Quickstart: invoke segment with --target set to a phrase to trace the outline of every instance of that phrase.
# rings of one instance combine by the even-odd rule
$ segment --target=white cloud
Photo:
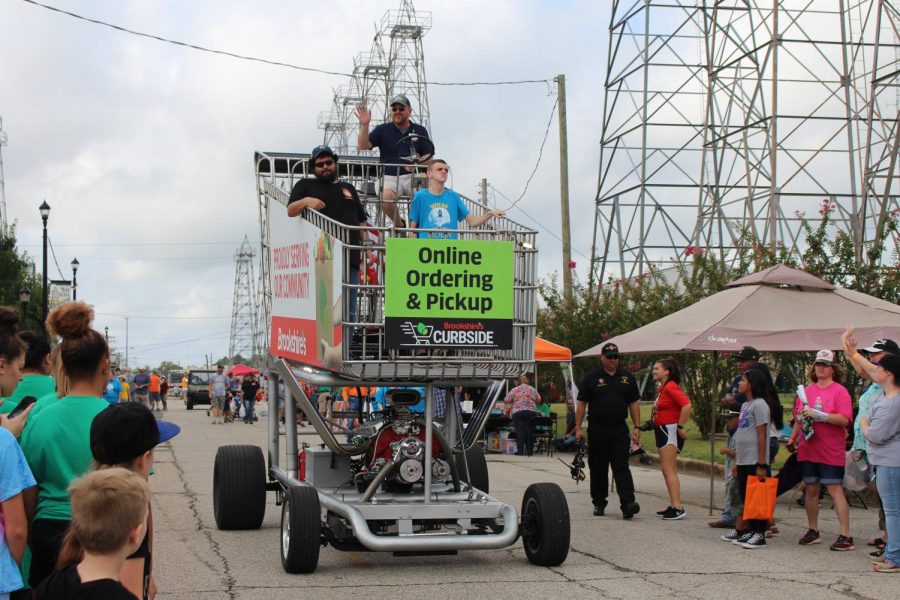
[[[52,207],[49,230],[63,276],[69,276],[69,260],[79,257],[79,297],[96,305],[98,330],[107,325],[120,346],[124,345],[125,319],[111,315],[129,314],[129,341],[139,362],[153,364],[169,359],[200,363],[206,353],[216,358],[226,353],[230,318],[232,302],[235,252],[246,233],[255,244],[258,230],[252,154],[256,150],[306,152],[322,138],[315,117],[330,104],[332,89],[345,79],[226,58],[129,35],[12,0],[6,3],[0,26],[0,110],[10,142],[3,152],[9,215],[19,222],[20,245],[40,261],[41,226],[37,208],[44,197]],[[576,250],[590,254],[609,6],[588,0],[560,2],[524,1],[418,0],[416,9],[433,12],[433,28],[424,39],[427,76],[434,81],[545,79],[565,72],[568,86],[572,239]],[[51,5],[137,30],[233,52],[343,72],[350,71],[354,54],[369,50],[376,21],[399,0],[311,2],[272,0],[256,2],[138,2],[49,0]],[[469,196],[483,176],[510,198],[517,198],[534,165],[553,101],[545,84],[524,86],[429,87],[432,130],[439,152],[453,164],[455,187]],[[558,123],[554,119],[539,170],[519,207],[556,235],[559,230]],[[540,272],[560,269],[561,243],[542,230]],[[514,209],[509,217],[531,227],[535,223]],[[50,278],[59,276],[51,258]],[[588,260],[575,254],[581,270]],[[176,319],[147,319],[140,316],[180,317]]]

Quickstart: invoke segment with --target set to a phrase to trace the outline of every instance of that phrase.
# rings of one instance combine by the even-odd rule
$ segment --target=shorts
[[[213,395],[212,400],[211,406],[219,410],[223,410],[225,406],[226,396],[224,395],[218,396],[220,395]]]
[[[153,391],[149,392],[149,401],[152,402],[159,401],[160,399],[160,392],[156,392]]]
[[[381,190],[388,189],[393,190],[397,196],[411,196],[416,190],[413,189],[413,173],[408,173],[404,174],[394,175],[385,174],[380,185]]]
[[[654,428],[657,450],[659,450],[666,446],[671,445],[676,446],[679,454],[683,447],[685,440],[678,437],[677,433],[678,427],[677,423],[671,423],[673,424],[659,425]]]
[[[826,485],[830,485],[843,484],[845,470],[844,466],[829,465],[810,461],[798,461],[801,471],[803,483],[810,484],[820,483]]]

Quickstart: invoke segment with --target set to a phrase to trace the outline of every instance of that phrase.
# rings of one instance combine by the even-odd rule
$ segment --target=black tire
[[[213,499],[214,517],[219,530],[240,530],[259,529],[264,518],[266,501],[266,468],[263,453],[259,447],[250,445],[231,445],[219,447],[214,464]]]
[[[194,404],[190,396],[189,395],[186,399],[186,410],[192,410],[194,405]]]
[[[566,498],[561,488],[554,483],[534,483],[526,489],[523,500],[522,509],[523,542],[528,561],[539,566],[558,566],[564,562],[568,553],[570,541],[570,517]]]
[[[281,559],[284,570],[292,574],[313,572],[317,566],[321,544],[321,525],[320,504],[316,490],[310,486],[303,485],[287,488],[282,508],[281,531]]]
[[[471,482],[472,486],[485,493],[489,493],[489,476],[487,463],[484,450],[479,444],[474,445],[465,452],[465,457],[468,464],[468,478],[462,453],[456,454],[455,458],[461,484]]]

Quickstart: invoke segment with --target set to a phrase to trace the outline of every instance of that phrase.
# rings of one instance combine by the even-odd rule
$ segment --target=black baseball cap
[[[394,106],[392,105],[399,104],[407,107],[411,107],[410,101],[407,96],[402,94],[398,94],[391,98],[389,106]]]
[[[601,354],[606,357],[611,358],[615,358],[620,356],[620,352],[618,346],[613,343],[608,343],[603,345],[601,349]]]
[[[861,351],[869,353],[875,353],[886,352],[891,354],[900,355],[900,347],[894,340],[884,338],[883,339],[879,339],[869,347],[860,349]]]
[[[156,420],[149,408],[141,403],[128,402],[111,405],[95,416],[90,429],[90,445],[93,458],[102,464],[111,465],[124,463],[134,459],[163,442],[172,439],[180,432],[180,427],[173,423]]]
[[[337,160],[337,156],[333,150],[329,146],[325,145],[319,145],[314,148],[311,152],[311,160],[315,160],[322,156],[329,156]]]
[[[758,361],[760,357],[760,352],[755,348],[751,346],[743,346],[737,353],[733,354],[733,358],[744,360]]]

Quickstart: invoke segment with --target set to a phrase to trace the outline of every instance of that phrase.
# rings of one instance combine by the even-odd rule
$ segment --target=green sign
[[[385,318],[387,346],[394,348],[423,347],[510,348],[512,339],[514,254],[512,242],[469,240],[441,240],[410,238],[389,238],[386,243],[385,266]]]

